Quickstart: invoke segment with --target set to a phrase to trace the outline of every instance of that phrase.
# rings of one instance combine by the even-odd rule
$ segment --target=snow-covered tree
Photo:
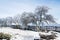
[[[35,13],[37,16],[39,24],[39,27],[42,23],[42,27],[45,21],[47,24],[51,22],[52,23],[56,23],[52,15],[48,14],[47,13],[49,9],[48,7],[44,6],[39,6],[35,9]]]

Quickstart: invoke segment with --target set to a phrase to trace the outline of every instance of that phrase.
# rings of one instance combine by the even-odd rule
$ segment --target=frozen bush
[[[8,34],[0,33],[0,39],[5,39],[10,40],[11,36],[12,35]]]

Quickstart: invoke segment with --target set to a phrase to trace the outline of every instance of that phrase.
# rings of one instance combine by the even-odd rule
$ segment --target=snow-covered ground
[[[34,40],[34,38],[38,39],[37,38],[39,39],[39,35],[38,32],[30,31],[17,29],[13,29],[8,27],[6,28],[0,28],[0,32],[7,33],[12,35],[11,40]]]
[[[29,40],[40,39],[39,33],[41,34],[50,35],[51,33],[51,31],[47,33],[43,32],[39,32],[30,31],[26,30],[14,29],[7,27],[8,28],[4,27],[2,28],[0,28],[0,32],[4,33],[8,33],[8,34],[12,35],[11,40]],[[55,35],[59,36],[54,40],[60,40],[60,33],[56,32],[54,33],[58,33]]]

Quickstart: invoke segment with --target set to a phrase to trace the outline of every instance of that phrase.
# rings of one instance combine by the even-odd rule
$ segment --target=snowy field
[[[42,34],[46,35],[50,35],[51,33],[51,31],[47,33],[43,32],[38,32],[30,31],[26,30],[14,29],[7,27],[8,28],[4,27],[6,28],[0,28],[0,32],[5,33],[12,35],[11,39],[9,40],[29,40],[40,39],[39,33]],[[56,32],[54,32],[58,34],[56,34],[57,36],[57,38],[53,40],[60,40],[60,33]]]

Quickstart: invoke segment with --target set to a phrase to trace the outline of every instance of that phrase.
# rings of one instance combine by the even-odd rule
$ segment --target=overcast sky
[[[48,13],[52,15],[56,18],[57,23],[59,23],[60,25],[60,0],[0,0],[0,18],[3,18],[9,16],[14,16],[14,15],[23,13],[24,11],[29,12],[33,12],[36,7],[39,6],[46,6],[50,8]]]

